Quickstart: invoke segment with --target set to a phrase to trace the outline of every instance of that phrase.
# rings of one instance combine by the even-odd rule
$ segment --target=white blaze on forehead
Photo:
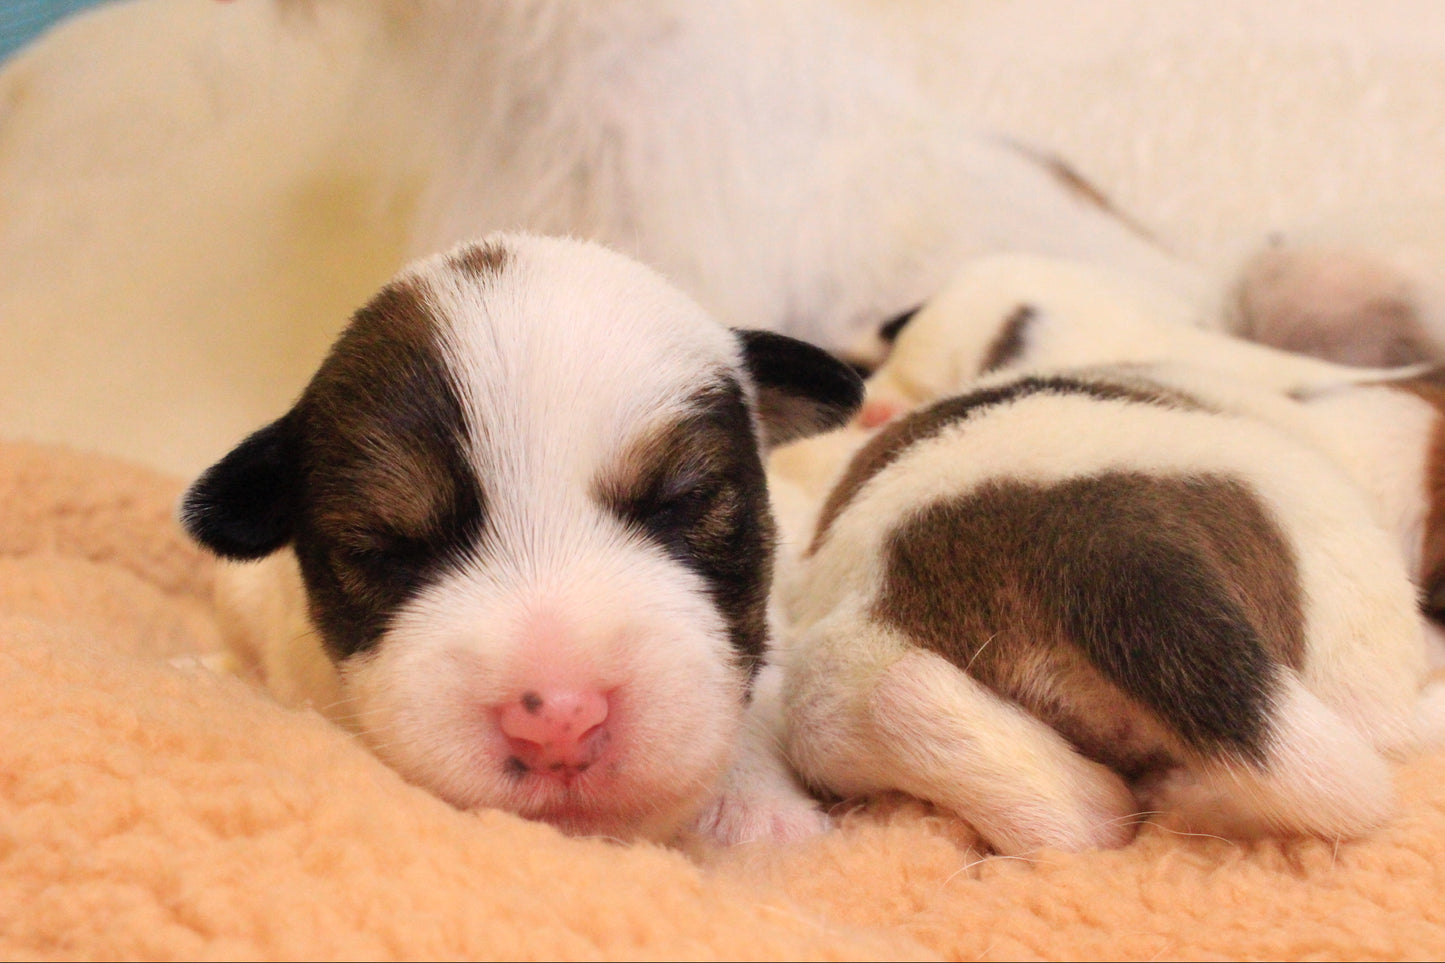
[[[741,348],[735,335],[646,268],[595,245],[525,236],[499,236],[419,263],[407,276],[438,325],[442,360],[454,380],[466,424],[467,457],[482,495],[481,539],[468,558],[454,560],[399,610],[375,653],[348,666],[347,688],[377,752],[397,768],[459,806],[490,805],[544,818],[566,792],[514,777],[505,764],[511,751],[492,720],[498,707],[527,691],[558,686],[604,693],[610,702],[607,777],[594,779],[595,807],[611,828],[652,819],[675,823],[707,792],[728,760],[740,717],[745,679],[731,652],[727,627],[700,576],[630,528],[599,500],[598,481],[616,475],[617,462],[687,414],[699,392],[727,377],[740,378]]]
[[[430,306],[442,323],[443,352],[456,377],[473,436],[473,455],[480,477],[489,480],[488,498],[494,499],[513,486],[540,493],[539,486],[583,491],[601,466],[633,437],[678,419],[700,387],[738,369],[740,349],[735,336],[646,267],[596,245],[529,236],[508,236],[490,242],[504,247],[508,255],[497,270],[478,275],[455,269],[439,258],[424,263],[419,270]]]

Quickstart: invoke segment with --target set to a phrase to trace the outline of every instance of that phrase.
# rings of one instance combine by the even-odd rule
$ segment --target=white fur
[[[1014,372],[1055,370],[1085,365],[1146,364],[1151,378],[1168,382],[1226,411],[1257,418],[1325,452],[1365,491],[1381,523],[1396,534],[1409,571],[1418,573],[1422,535],[1429,504],[1426,495],[1426,457],[1441,413],[1421,398],[1388,385],[1419,368],[1365,368],[1340,365],[1259,344],[1188,323],[1190,307],[1154,285],[1082,263],[1024,255],[1003,255],[979,259],[966,265],[902,332],[890,358],[868,382],[868,402],[876,421],[977,383],[989,347],[1021,304],[1034,308],[1021,354],[1001,370]],[[826,436],[777,453],[774,463],[795,465],[804,458],[836,464],[843,456],[817,457],[832,441]],[[792,477],[828,476],[822,467],[793,468]]]
[[[418,255],[494,229],[517,228],[597,239],[655,266],[729,325],[778,329],[833,349],[876,354],[872,328],[929,298],[961,259],[998,250],[1025,250],[1080,258],[1148,276],[1191,297],[1203,290],[1198,272],[1120,218],[1086,201],[1025,153],[919,88],[911,65],[898,61],[867,18],[831,0],[684,2],[665,0],[523,0],[508,3],[318,2],[292,25],[319,36],[371,35],[356,92],[356,128],[378,138],[378,156],[399,170],[387,177],[418,190],[408,248]]]

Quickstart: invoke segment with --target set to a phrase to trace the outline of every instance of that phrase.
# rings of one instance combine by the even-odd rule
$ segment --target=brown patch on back
[[[1022,399],[1038,393],[1078,394],[1101,400],[1113,400],[1201,411],[1203,405],[1177,391],[1145,381],[1121,378],[1115,381],[1091,380],[1062,376],[1039,377],[1029,376],[1006,384],[943,400],[892,421],[856,453],[824,502],[807,555],[815,553],[826,538],[834,520],[854,499],[866,483],[915,445],[926,441],[984,409]]]
[[[1263,754],[1275,664],[1298,667],[1303,657],[1302,610],[1292,549],[1248,487],[1224,476],[1162,478],[1117,471],[1045,486],[1009,480],[988,483],[967,495],[940,501],[902,523],[888,543],[884,582],[873,613],[1058,729],[1089,755],[1133,776],[1188,747],[1201,752],[1228,750],[1255,759]]]

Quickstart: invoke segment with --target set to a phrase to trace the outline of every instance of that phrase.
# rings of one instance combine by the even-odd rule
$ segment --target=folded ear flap
[[[745,364],[751,375],[757,393],[759,418],[763,428],[765,444],[768,448],[844,425],[861,404],[864,394],[863,381],[851,367],[818,347],[793,338],[767,331],[745,330],[737,332],[742,343]]]
[[[197,479],[182,497],[179,512],[181,525],[196,541],[223,557],[235,560],[255,560],[270,554],[289,542],[293,536],[299,505],[299,452],[293,420],[289,415],[253,433]]]

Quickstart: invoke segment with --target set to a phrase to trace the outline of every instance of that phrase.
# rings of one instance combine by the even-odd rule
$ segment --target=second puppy
[[[788,657],[788,750],[807,780],[840,796],[901,789],[964,815],[1000,853],[1116,846],[1131,838],[1140,810],[1163,810],[1188,830],[1246,836],[1267,833],[1354,836],[1380,824],[1393,810],[1388,756],[1413,746],[1426,667],[1422,631],[1403,559],[1360,492],[1323,453],[1258,420],[1227,414],[1137,368],[1001,378],[893,421],[856,454],[824,504],[788,595],[793,626]]]

